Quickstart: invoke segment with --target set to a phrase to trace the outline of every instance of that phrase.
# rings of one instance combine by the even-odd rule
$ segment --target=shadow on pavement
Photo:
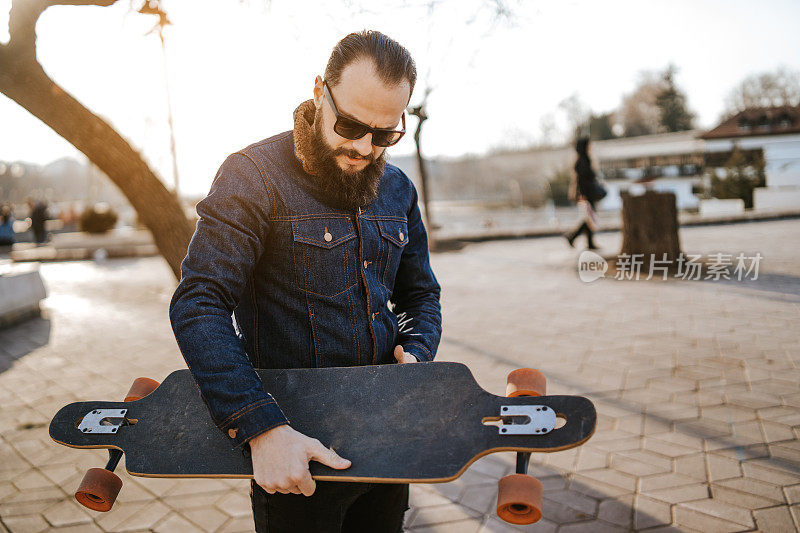
[[[51,331],[51,320],[43,317],[37,317],[7,328],[0,329],[0,373],[4,372],[12,367],[15,361],[27,355],[33,351],[49,343]]]
[[[758,296],[769,299],[792,302],[800,302],[800,277],[788,274],[772,273],[760,273],[757,280],[745,279],[740,281],[735,279],[714,281],[708,280],[702,280],[711,283],[720,283],[733,288],[744,289],[743,293],[750,293],[754,296]]]
[[[574,527],[582,527],[582,531],[628,530],[633,531],[661,526],[660,531],[670,532],[682,530],[670,526],[671,516],[656,517],[631,505],[632,495],[612,495],[550,467],[536,463],[534,453],[528,473],[540,480],[544,487],[542,517],[536,524],[524,526],[515,526],[502,521],[495,511],[497,488],[495,483],[482,483],[473,489],[467,488],[456,493],[444,484],[431,484],[431,488],[446,498],[476,511],[476,519],[482,512],[484,524],[480,532],[491,531],[505,532],[517,528],[522,531],[554,531],[558,526],[570,524]],[[483,492],[483,498],[474,499],[475,490]],[[412,523],[410,531],[419,526]],[[420,526],[427,531],[425,524]],[[433,523],[427,527],[436,527]]]

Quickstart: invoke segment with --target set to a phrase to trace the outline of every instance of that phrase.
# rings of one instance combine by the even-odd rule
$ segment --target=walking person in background
[[[27,204],[29,208],[29,216],[31,220],[31,229],[33,233],[35,243],[40,244],[45,243],[47,236],[45,227],[45,223],[48,218],[47,204],[43,201],[35,201],[29,198],[27,200]]]
[[[0,207],[0,247],[12,246],[16,241],[15,233],[13,228],[14,216],[13,218],[11,207],[5,204]]]
[[[564,234],[570,246],[574,246],[575,239],[582,233],[586,234],[588,249],[597,249],[593,240],[593,236],[596,229],[596,220],[595,203],[605,197],[606,192],[602,185],[598,182],[589,157],[589,138],[579,138],[576,144],[577,160],[575,164],[569,192],[570,200],[576,202],[580,210],[582,218],[581,224],[572,231]]]

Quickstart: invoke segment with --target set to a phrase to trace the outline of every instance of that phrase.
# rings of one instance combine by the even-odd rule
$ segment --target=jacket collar
[[[317,175],[315,168],[315,163],[312,156],[311,144],[314,137],[314,119],[316,108],[312,98],[301,103],[295,110],[293,115],[294,119],[294,147],[295,155],[302,165],[305,172],[313,176]]]

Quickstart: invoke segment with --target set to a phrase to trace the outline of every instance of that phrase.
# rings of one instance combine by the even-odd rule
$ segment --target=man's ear
[[[317,75],[315,79],[314,91],[313,89],[315,107],[318,109],[322,106],[323,97],[324,93],[324,84],[323,80],[321,76]]]

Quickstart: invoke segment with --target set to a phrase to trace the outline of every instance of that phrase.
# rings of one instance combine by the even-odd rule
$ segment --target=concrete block
[[[46,291],[39,270],[38,263],[28,265],[16,265],[12,267],[5,267],[0,273],[0,327],[4,327],[39,313],[39,302],[46,297]]]
[[[727,215],[734,215],[744,213],[744,201],[740,199],[711,199],[707,200],[701,200],[699,203],[699,210],[701,217]]]

